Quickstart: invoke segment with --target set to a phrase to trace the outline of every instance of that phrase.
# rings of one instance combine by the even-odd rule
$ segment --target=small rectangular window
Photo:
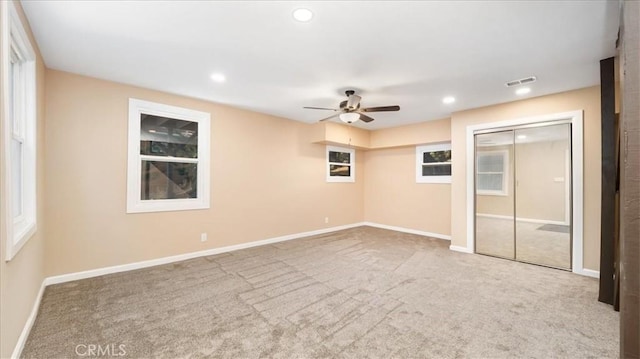
[[[444,144],[439,144],[416,146],[416,183],[451,183],[451,143],[446,143]]]
[[[484,195],[507,195],[508,193],[507,181],[508,171],[508,151],[485,151],[477,153],[477,167],[476,188],[477,194]]]
[[[128,213],[199,209],[209,208],[209,137],[210,115],[207,113],[134,99],[130,99],[129,132]]]
[[[327,146],[327,182],[355,182],[355,153],[354,149],[344,148],[332,146]]]

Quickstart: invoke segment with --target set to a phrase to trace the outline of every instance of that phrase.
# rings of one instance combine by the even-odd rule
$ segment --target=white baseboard
[[[376,223],[372,222],[363,222],[362,225],[364,225],[378,228],[391,230],[401,232],[412,234],[420,235],[430,237],[447,240],[451,240],[451,236],[447,235],[429,232],[411,229],[400,227],[381,224]]]
[[[584,268],[580,270],[573,270],[573,273],[585,276],[596,278],[600,279],[600,272],[598,271]]]
[[[14,348],[11,358],[20,358],[23,349],[29,335],[32,327],[37,317],[41,300],[43,296],[46,285],[44,279],[43,281],[33,305],[32,310],[26,322]]]
[[[200,257],[214,255],[244,249],[259,246],[326,233],[362,226],[363,222],[327,228],[277,237],[234,245],[210,249],[201,251],[137,262],[107,267],[49,277],[44,280],[46,285],[56,284],[104,275],[145,268],[160,265],[172,263]]]
[[[460,246],[450,245],[449,249],[453,251],[461,252],[464,253],[468,253],[472,254],[473,252],[473,250],[469,249],[470,248]]]

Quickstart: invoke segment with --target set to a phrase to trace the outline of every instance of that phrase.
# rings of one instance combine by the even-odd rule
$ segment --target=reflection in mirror
[[[571,194],[570,123],[550,126],[515,129],[516,197],[516,260],[559,268],[571,269]]]
[[[477,253],[512,259],[514,259],[515,251],[514,224],[513,168],[512,162],[513,156],[513,130],[475,135],[476,170],[475,226],[475,248]]]

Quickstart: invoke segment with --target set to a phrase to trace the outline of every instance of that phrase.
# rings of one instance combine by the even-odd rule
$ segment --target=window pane
[[[503,191],[503,174],[484,174],[478,173],[477,178],[477,190],[496,191]]]
[[[142,161],[141,200],[171,199],[192,198],[197,198],[197,164],[193,163],[182,163],[151,161]]]
[[[180,120],[145,114],[141,114],[141,121],[140,146],[140,153],[144,155],[165,156],[188,158],[197,158],[198,150],[198,122]]]
[[[442,165],[423,165],[422,168],[422,175],[425,176],[450,176],[451,174],[451,165],[449,164],[444,164]]]
[[[351,166],[334,165],[330,165],[330,176],[340,176],[349,177],[351,174]]]
[[[445,150],[447,151],[442,151],[424,152],[423,155],[423,163],[434,163],[451,162],[451,150]]]
[[[12,213],[14,218],[22,215],[23,211],[23,153],[23,143],[12,138],[11,143],[11,175],[12,209]]]
[[[336,163],[350,163],[350,153],[344,152],[338,152],[330,151],[329,154],[329,162]]]
[[[478,154],[478,172],[503,172],[504,165],[503,162],[504,158],[502,154]]]

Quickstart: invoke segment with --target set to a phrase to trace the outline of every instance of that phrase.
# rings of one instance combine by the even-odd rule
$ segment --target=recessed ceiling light
[[[210,78],[215,82],[222,83],[226,81],[226,77],[223,74],[219,73],[213,73],[215,74],[211,74]]]
[[[304,8],[301,8],[294,10],[293,15],[294,19],[300,22],[309,22],[313,17],[313,13],[311,10]]]
[[[517,89],[515,93],[518,95],[522,95],[527,94],[531,92],[531,89],[527,87],[525,87]]]
[[[448,97],[444,97],[442,101],[445,104],[450,104],[455,102],[455,98],[451,96],[446,96]]]
[[[528,137],[525,135],[519,135],[518,134],[517,139],[525,139]]]

